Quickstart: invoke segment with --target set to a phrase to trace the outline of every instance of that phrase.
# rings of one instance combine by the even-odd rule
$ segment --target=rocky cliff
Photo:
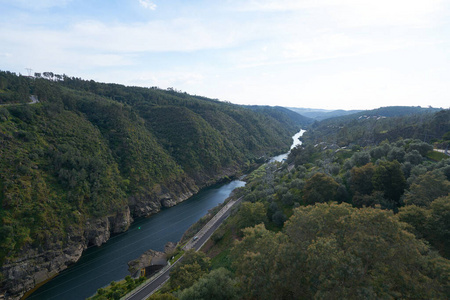
[[[92,246],[100,246],[108,241],[111,236],[126,231],[133,221],[133,217],[147,217],[159,212],[163,207],[168,208],[188,199],[200,190],[193,180],[185,180],[181,182],[175,182],[165,185],[158,185],[144,196],[134,196],[129,198],[129,204],[115,214],[109,216],[87,220],[78,228],[72,227],[68,229],[65,242],[61,243],[59,239],[48,240],[44,250],[27,247],[17,259],[5,262],[1,269],[3,275],[2,292],[6,299],[19,299],[24,295],[79,260],[84,250]],[[231,170],[226,170],[209,179],[208,182],[218,182],[225,176],[231,175]],[[206,186],[205,182],[200,186]]]
[[[6,261],[1,270],[4,279],[2,288],[7,299],[20,299],[24,294],[40,284],[53,277],[72,264],[78,261],[84,250],[91,246],[99,246],[108,241],[111,235],[126,231],[129,227],[133,220],[131,216],[129,207],[127,206],[123,210],[112,216],[88,220],[81,229],[69,228],[67,238],[63,247],[61,242],[56,239],[53,241],[48,241],[47,250],[42,250],[31,248],[23,249],[23,255],[13,261]]]
[[[6,92],[19,95],[28,93],[39,98],[39,102],[32,105],[9,105],[0,108],[0,292],[19,296],[37,284],[57,273],[78,259],[85,247],[102,245],[114,234],[126,230],[131,222],[131,217],[145,217],[185,200],[200,190],[251,165],[260,157],[289,148],[292,134],[298,130],[298,119],[275,107],[257,111],[212,99],[166,90],[141,88],[99,83],[63,76],[61,81],[50,81],[43,78],[32,79],[0,70],[0,75],[7,84]]]

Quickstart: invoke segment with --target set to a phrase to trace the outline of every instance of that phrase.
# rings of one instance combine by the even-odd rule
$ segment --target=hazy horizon
[[[25,74],[28,67],[39,73],[47,71],[91,80],[135,86],[169,88],[237,104],[282,106],[304,108],[359,110],[390,106],[449,107],[450,82],[448,51],[450,32],[449,20],[450,4],[441,0],[417,1],[396,0],[366,1],[347,0],[303,1],[286,0],[210,1],[183,1],[143,0],[109,1],[65,0],[17,1],[1,0],[0,69]]]

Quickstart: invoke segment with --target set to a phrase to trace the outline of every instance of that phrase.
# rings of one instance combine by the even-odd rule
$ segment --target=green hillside
[[[302,138],[303,144],[292,150],[286,163],[268,164],[262,166],[247,177],[247,184],[236,192],[235,198],[242,198],[242,203],[202,248],[203,253],[188,262],[184,261],[171,273],[171,277],[160,293],[148,299],[215,299],[225,295],[229,299],[447,299],[449,294],[450,256],[450,158],[444,155],[436,161],[430,159],[433,146],[420,140],[404,138],[361,147],[351,140],[353,147],[337,149],[326,144],[318,145],[310,144]],[[312,137],[327,140],[321,134],[326,126],[319,125],[308,129]],[[360,123],[350,123],[349,132],[357,131]],[[198,264],[208,262],[208,268],[199,270]],[[434,121],[443,112],[439,112],[429,120]]]
[[[128,87],[115,84],[106,84],[58,75],[56,81],[43,78],[29,78],[1,71],[0,103],[9,103],[0,107],[0,198],[1,204],[0,261],[10,263],[32,251],[46,251],[64,248],[77,231],[82,237],[86,222],[95,218],[118,215],[129,207],[133,217],[153,214],[163,206],[172,206],[203,187],[243,171],[252,166],[257,159],[280,153],[289,149],[291,137],[303,123],[301,116],[296,117],[267,109],[257,111],[231,104],[175,91],[152,88]],[[37,95],[39,103],[26,105],[31,95]]]
[[[374,110],[361,112],[351,115],[328,119],[320,122],[315,122],[311,127],[315,130],[310,130],[305,134],[304,139],[313,145],[323,142],[330,144],[336,144],[340,146],[347,146],[351,144],[358,144],[362,146],[379,143],[385,140],[394,141],[400,138],[415,138],[432,143],[441,141],[446,133],[450,131],[450,110],[443,110],[432,108],[408,107],[384,107]]]

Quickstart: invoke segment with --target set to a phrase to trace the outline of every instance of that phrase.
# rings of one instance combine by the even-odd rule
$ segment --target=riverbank
[[[94,294],[98,288],[107,285],[112,281],[118,281],[128,275],[128,262],[136,258],[149,249],[154,249],[161,252],[168,241],[174,242],[179,241],[184,233],[189,227],[206,214],[212,208],[223,202],[235,188],[244,185],[243,181],[236,180],[223,185],[206,188],[190,199],[168,209],[164,209],[150,218],[138,219],[132,224],[127,232],[111,237],[108,242],[100,247],[95,247],[88,249],[78,262],[62,272],[56,277],[32,294],[28,299],[60,299],[75,300],[84,299]]]

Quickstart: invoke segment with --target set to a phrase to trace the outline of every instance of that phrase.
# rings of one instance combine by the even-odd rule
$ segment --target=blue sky
[[[50,71],[60,74],[128,85],[169,87],[195,94],[240,104],[252,104],[333,109],[365,109],[395,105],[428,106],[450,108],[450,1],[438,0],[244,0],[201,1],[139,0],[78,1],[74,0],[0,0],[0,69],[26,74],[25,68],[32,68],[34,72]]]

